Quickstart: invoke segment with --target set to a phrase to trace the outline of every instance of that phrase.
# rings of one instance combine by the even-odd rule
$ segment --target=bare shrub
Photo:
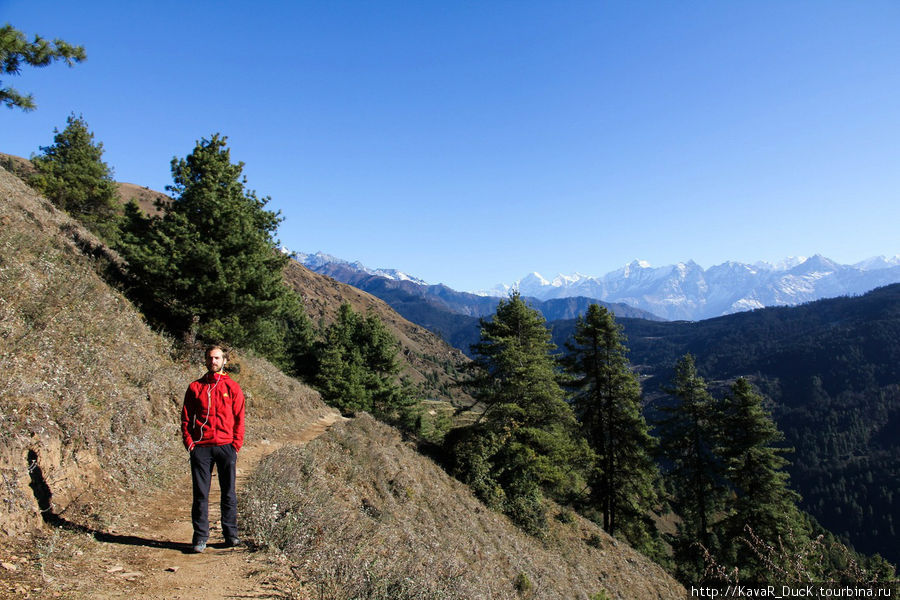
[[[762,538],[748,524],[744,528],[745,535],[739,539],[759,561],[763,571],[754,575],[753,580],[779,581],[790,584],[804,584],[812,582],[840,584],[852,583],[867,586],[878,585],[886,579],[893,579],[894,573],[890,565],[884,561],[874,560],[872,569],[860,564],[851,551],[845,545],[833,540],[826,540],[824,533],[812,538],[800,537],[790,528],[786,539],[768,540]],[[704,579],[726,583],[739,583],[743,579],[749,579],[736,567],[729,567],[720,563],[707,549],[700,545],[705,565]]]

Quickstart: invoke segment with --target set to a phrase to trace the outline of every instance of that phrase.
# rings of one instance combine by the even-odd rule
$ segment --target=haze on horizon
[[[404,3],[398,2],[120,3],[104,0],[68,4],[18,0],[0,0],[0,19],[25,32],[85,45],[89,60],[72,68],[26,69],[2,82],[35,95],[37,112],[4,111],[0,119],[0,152],[28,156],[49,143],[71,112],[85,116],[118,179],[161,190],[170,183],[169,160],[189,154],[197,139],[219,132],[228,136],[233,160],[244,162],[248,184],[284,215],[280,241],[291,250],[327,253],[372,267],[394,268],[460,290],[487,289],[536,271],[551,279],[559,273],[601,276],[639,258],[657,266],[692,260],[706,268],[730,260],[751,263],[819,253],[843,264],[900,253],[896,228],[900,220],[900,36],[900,4],[889,2],[578,2]]]

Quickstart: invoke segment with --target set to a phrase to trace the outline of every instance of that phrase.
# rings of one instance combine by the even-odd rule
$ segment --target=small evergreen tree
[[[58,207],[80,220],[91,230],[109,243],[115,243],[118,234],[120,202],[115,182],[112,178],[112,171],[102,159],[103,143],[94,143],[94,136],[83,117],[72,115],[68,116],[66,128],[62,131],[54,129],[54,141],[52,145],[40,148],[42,154],[31,158],[37,172],[29,178],[29,184],[39,191]]]
[[[478,424],[447,438],[457,476],[470,485],[486,503],[503,511],[525,530],[539,535],[547,523],[543,503],[543,492],[559,500],[568,501],[584,487],[582,473],[590,453],[584,442],[578,435],[573,411],[565,401],[549,332],[540,313],[526,305],[518,293],[513,291],[508,300],[501,300],[493,318],[481,322],[481,341],[474,346],[476,373],[466,384],[485,408]]]
[[[175,195],[173,201],[158,204],[163,214],[147,217],[132,203],[126,209],[120,251],[128,261],[132,279],[132,294],[152,322],[176,333],[193,331],[204,340],[227,340],[230,344],[255,350],[288,370],[295,370],[312,340],[312,329],[298,295],[285,285],[282,272],[288,258],[280,252],[273,236],[281,220],[278,214],[264,209],[269,198],[261,199],[246,189],[242,163],[232,164],[225,138],[217,134],[198,142],[192,153],[185,158],[172,160],[173,185],[166,188]]]
[[[641,411],[641,390],[636,376],[629,368],[622,330],[610,312],[597,304],[591,304],[584,317],[578,317],[573,342],[568,344],[567,368],[574,378],[570,385],[574,391],[573,401],[583,432],[596,456],[589,478],[591,505],[602,514],[604,529],[613,536],[620,530],[632,545],[650,554],[661,554],[657,531],[650,516],[660,502],[657,493],[659,474],[652,456],[655,444]]]
[[[69,66],[87,59],[83,46],[74,46],[60,39],[50,42],[37,35],[30,43],[23,33],[15,29],[8,23],[0,27],[0,75],[18,75],[23,64],[35,67],[45,67],[55,61],[62,60]],[[11,87],[0,87],[0,101],[10,108],[18,108],[27,111],[36,109],[36,105],[31,94],[23,95]]]
[[[318,368],[316,382],[324,400],[346,412],[366,411],[384,420],[405,426],[415,401],[410,392],[399,380],[400,367],[396,360],[399,343],[375,314],[363,316],[353,310],[349,304],[343,303],[340,308],[338,319],[325,330],[321,340],[316,345]]]
[[[722,459],[717,453],[719,407],[708,392],[706,383],[697,372],[693,357],[689,354],[681,358],[676,366],[673,386],[669,393],[675,397],[676,404],[661,407],[664,417],[657,423],[661,454],[668,468],[666,475],[675,509],[682,519],[672,543],[677,572],[681,581],[700,581],[705,570],[704,549],[714,555],[719,551],[719,541],[715,517],[723,507],[725,496]]]

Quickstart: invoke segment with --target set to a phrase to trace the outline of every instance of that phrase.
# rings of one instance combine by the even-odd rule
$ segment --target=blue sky
[[[70,69],[59,64],[3,78],[3,83],[34,94],[38,111],[0,110],[0,152],[29,156],[48,144],[71,112],[85,116],[118,179],[161,190],[171,182],[170,160],[189,154],[197,140],[217,132],[228,136],[233,160],[244,162],[248,185],[283,213],[279,237],[289,249],[325,252],[370,266],[399,268],[428,281],[470,291],[513,281],[530,272],[602,275],[638,257],[658,266],[693,259],[705,268],[728,260],[749,262],[820,253],[845,264],[900,250],[900,3],[891,1],[569,2],[492,1],[142,2],[0,0],[0,19],[25,32],[85,45],[89,60]]]

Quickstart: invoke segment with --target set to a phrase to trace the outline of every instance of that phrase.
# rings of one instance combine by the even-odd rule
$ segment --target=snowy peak
[[[810,272],[833,271],[842,268],[837,263],[819,254],[813,256],[798,264],[789,270],[793,272]]]
[[[569,275],[559,274],[551,280],[534,271],[511,285],[500,284],[489,290],[474,293],[481,296],[506,297],[511,290],[518,290],[522,295],[542,300],[583,297],[610,303],[622,303],[671,320],[698,320],[770,306],[788,306],[836,296],[861,294],[878,287],[900,282],[900,256],[872,258],[854,265],[842,265],[819,254],[808,257],[790,257],[775,263],[759,262],[751,264],[730,261],[705,269],[692,260],[655,268],[645,261],[636,260],[601,277],[594,277],[576,273]],[[321,252],[313,254],[294,253],[293,257],[312,270],[338,277],[337,273],[349,271],[355,277],[370,275],[427,286],[425,281],[395,269],[371,269],[359,262],[349,262]]]
[[[320,251],[314,254],[298,253],[292,253],[296,260],[308,268],[314,271],[321,272],[328,267],[336,266],[349,268],[351,270],[398,281],[408,281],[420,285],[429,285],[425,281],[401,271],[394,269],[372,269],[367,267],[358,261],[352,262],[338,258]]]
[[[789,257],[775,263],[759,262],[752,264],[730,261],[705,269],[692,260],[662,267],[653,267],[645,261],[634,260],[623,267],[598,278],[581,275],[559,275],[550,282],[536,272],[509,286],[499,285],[481,295],[503,296],[511,289],[542,300],[581,296],[609,302],[622,302],[669,319],[698,320],[767,306],[794,305],[823,298],[864,293],[880,286],[900,282],[900,255],[889,258],[878,257],[853,265],[842,265],[819,254],[808,257]]]
[[[523,285],[539,285],[541,286],[552,285],[549,281],[544,278],[540,273],[536,272],[532,272],[526,276],[519,282],[520,286]]]
[[[882,255],[877,257],[870,258],[855,264],[853,266],[864,271],[884,269],[894,267],[900,266],[900,255],[896,255],[892,257],[886,257]]]
[[[622,272],[624,277],[630,277],[634,273],[639,273],[639,272],[651,269],[651,266],[649,262],[635,259],[630,263],[624,267],[623,266]]]
[[[580,281],[587,277],[577,272],[571,275],[558,274],[550,284],[557,287],[576,284],[579,280]]]

